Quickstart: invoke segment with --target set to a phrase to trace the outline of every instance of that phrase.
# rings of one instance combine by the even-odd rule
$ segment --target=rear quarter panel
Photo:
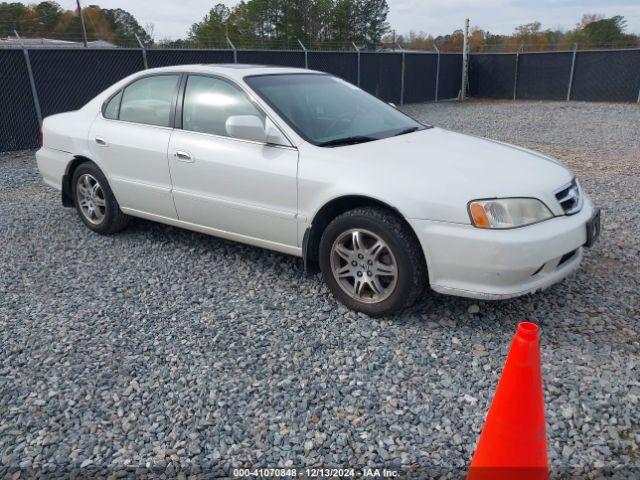
[[[37,165],[45,183],[61,190],[63,176],[67,173],[69,166],[76,156],[82,156],[91,158],[87,141],[89,130],[96,115],[86,110],[81,110],[53,115],[44,119],[42,128],[43,136],[43,145],[36,153]]]

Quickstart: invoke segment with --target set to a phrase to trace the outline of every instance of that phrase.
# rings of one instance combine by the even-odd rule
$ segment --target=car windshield
[[[249,76],[245,78],[246,83],[282,117],[299,134],[306,140],[318,146],[333,147],[366,142],[421,130],[426,127],[389,105],[345,81],[328,75],[320,74],[280,74],[274,75]]]

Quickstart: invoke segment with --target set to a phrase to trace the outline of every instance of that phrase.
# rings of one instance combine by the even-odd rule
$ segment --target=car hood
[[[363,187],[369,192],[362,192],[394,205],[408,218],[418,218],[468,223],[467,202],[476,199],[503,197],[529,197],[541,199],[557,216],[563,213],[554,196],[554,192],[571,181],[573,177],[570,171],[557,160],[525,149],[499,142],[453,132],[438,128],[431,128],[413,133],[357,145],[328,149],[341,164],[348,177],[352,178],[352,183]]]

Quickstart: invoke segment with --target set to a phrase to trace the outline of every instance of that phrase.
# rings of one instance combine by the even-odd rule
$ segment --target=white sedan
[[[428,283],[436,292],[482,299],[503,299],[536,291],[556,283],[578,268],[585,247],[591,246],[599,234],[600,216],[572,173],[557,160],[517,147],[424,125],[341,79],[310,70],[242,65],[188,65],[142,71],[118,82],[79,110],[45,118],[42,146],[37,153],[38,166],[45,182],[61,191],[64,206],[75,206],[83,223],[96,233],[111,234],[123,229],[132,215],[302,257],[306,267],[317,263],[332,294],[347,306],[374,316],[392,314],[416,301]]]

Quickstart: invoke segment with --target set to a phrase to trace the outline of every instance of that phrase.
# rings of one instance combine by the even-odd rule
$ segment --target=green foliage
[[[298,39],[310,46],[324,45],[328,42],[355,42],[371,44],[377,44],[388,30],[387,16],[389,11],[387,0],[249,0],[240,2],[236,7],[231,9],[223,4],[216,5],[202,20],[191,27],[188,37],[197,47],[225,45],[227,36],[239,46],[260,44],[264,46],[295,46]]]
[[[138,22],[133,15],[122,9],[119,8],[115,9],[103,9],[102,13],[107,19],[116,38],[116,41],[120,44],[137,45],[136,34],[144,44],[151,44],[153,40],[146,30],[140,26]]]
[[[298,48],[298,39],[309,48],[351,48],[351,42],[370,48],[377,48],[382,43],[397,43],[409,48],[432,51],[436,46],[442,51],[462,51],[463,37],[461,30],[436,37],[423,33],[410,32],[406,36],[387,35],[390,29],[387,19],[389,12],[388,0],[241,0],[233,8],[219,2],[198,22],[193,24],[184,39],[160,40],[158,46],[181,48],[228,48],[227,37],[239,48]],[[495,35],[475,27],[470,32],[470,44],[473,51],[515,51],[523,48],[530,50],[571,49],[576,42],[580,48],[637,45],[640,39],[637,35],[625,34],[626,22],[622,16],[607,18],[599,14],[586,14],[572,31],[542,29],[540,22],[531,22],[517,27],[512,35]],[[14,29],[24,38],[44,37],[77,41],[81,40],[81,24],[75,9],[64,10],[54,1],[49,0],[27,5],[16,2],[0,2],[0,38],[14,35]],[[88,40],[102,40],[123,46],[137,46],[136,34],[146,46],[154,43],[151,32],[141,26],[133,15],[122,9],[103,9],[95,4],[83,8]]]
[[[582,28],[576,31],[573,37],[575,42],[587,46],[593,46],[619,43],[625,41],[624,29],[627,23],[622,16],[615,16],[610,18],[598,20],[589,23]]]
[[[51,1],[44,1],[37,4],[8,3],[4,2],[0,3],[0,37],[14,36],[14,29],[24,38],[50,38],[80,41],[82,32],[79,18],[75,10],[63,10],[58,3]],[[83,9],[87,31],[88,40],[103,40],[120,45],[137,45],[136,34],[146,43],[154,41],[144,28],[140,26],[134,16],[122,9],[103,9],[98,6],[92,5]]]
[[[0,37],[6,37],[12,35],[14,30],[22,30],[21,19],[26,11],[26,7],[24,4],[15,2],[9,3],[3,1],[0,5]]]

